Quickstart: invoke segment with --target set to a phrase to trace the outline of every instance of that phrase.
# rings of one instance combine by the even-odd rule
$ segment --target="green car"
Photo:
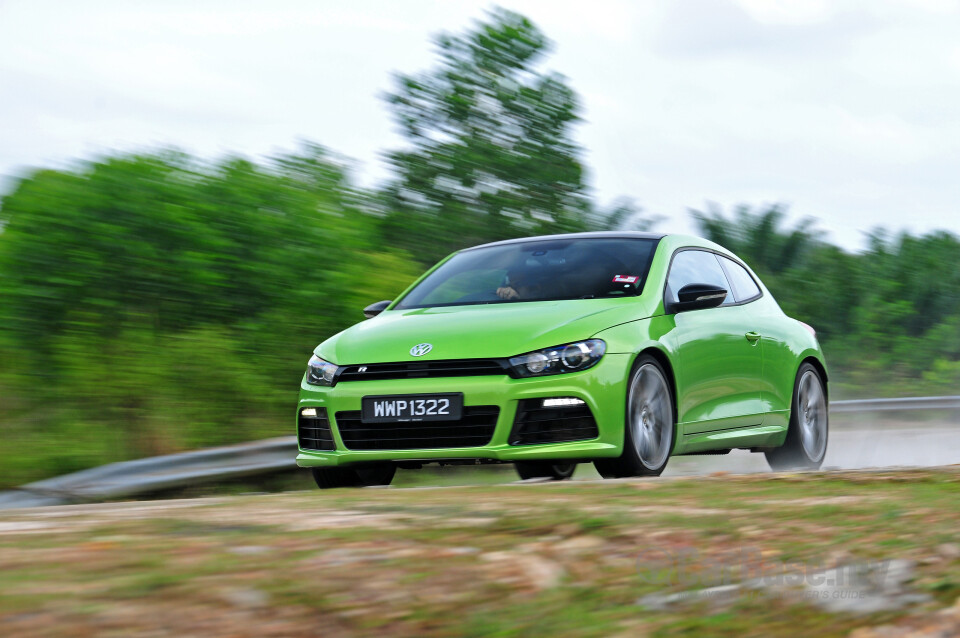
[[[764,453],[772,468],[818,468],[825,456],[828,432],[827,375],[823,354],[812,328],[785,315],[755,274],[739,258],[714,243],[693,237],[629,232],[601,232],[537,237],[497,242],[459,251],[441,261],[393,301],[376,302],[363,311],[368,318],[319,344],[302,380],[297,417],[300,467],[310,467],[320,488],[390,484],[397,468],[419,468],[425,463],[514,463],[521,478],[569,478],[579,462],[592,462],[603,477],[661,475],[671,455],[719,454],[738,448]]]

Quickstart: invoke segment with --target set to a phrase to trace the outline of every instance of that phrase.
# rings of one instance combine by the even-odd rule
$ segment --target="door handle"
[[[752,331],[746,333],[745,336],[746,339],[754,345],[761,337],[759,333]]]

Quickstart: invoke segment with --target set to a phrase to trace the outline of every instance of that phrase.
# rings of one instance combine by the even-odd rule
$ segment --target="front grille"
[[[345,447],[351,450],[397,450],[476,447],[488,444],[492,438],[499,413],[498,406],[464,406],[461,420],[387,423],[361,423],[361,411],[345,411],[336,413],[336,424]]]
[[[313,450],[336,450],[327,414],[326,408],[317,408],[317,417],[304,417],[302,414],[298,415],[298,441],[300,449]]]
[[[493,359],[465,359],[461,360],[448,360],[348,365],[340,369],[335,382],[392,379],[448,377],[477,376],[486,375],[506,375],[507,371],[500,361]]]
[[[509,439],[510,445],[520,445],[565,442],[594,439],[599,436],[597,424],[587,404],[557,407],[543,407],[543,399],[526,399],[520,401],[512,430]]]

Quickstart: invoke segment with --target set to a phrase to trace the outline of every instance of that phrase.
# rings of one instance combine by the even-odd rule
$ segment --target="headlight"
[[[580,371],[591,367],[597,363],[605,352],[605,342],[599,339],[592,339],[584,341],[553,347],[513,357],[508,359],[514,376],[522,377],[541,376]]]
[[[338,366],[322,359],[314,354],[308,362],[307,377],[307,382],[312,385],[332,386],[338,369]]]

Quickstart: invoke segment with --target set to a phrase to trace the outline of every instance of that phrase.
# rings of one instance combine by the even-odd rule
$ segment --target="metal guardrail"
[[[242,444],[115,463],[32,483],[4,492],[0,492],[0,509],[71,503],[93,502],[230,479],[294,470],[297,447],[296,437],[291,436],[250,442]]]
[[[891,398],[883,399],[866,399],[835,401],[830,402],[830,413],[867,412],[901,410],[901,411],[920,410],[949,409],[960,409],[960,396],[937,396],[930,397]]]
[[[115,463],[33,483],[0,493],[0,509],[92,502],[244,477],[294,470],[297,447],[296,437],[290,436],[263,440],[242,444]],[[927,397],[833,401],[830,405],[831,413],[960,409],[960,396]]]

